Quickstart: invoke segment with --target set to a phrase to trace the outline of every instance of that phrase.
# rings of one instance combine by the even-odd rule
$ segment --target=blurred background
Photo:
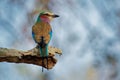
[[[34,12],[36,10],[44,10],[44,9],[52,11],[52,12],[60,15],[60,17],[55,19],[51,22],[51,24],[53,31],[53,36],[50,45],[62,49],[63,53],[62,57],[57,56],[58,61],[54,68],[50,70],[44,70],[44,72],[41,71],[41,67],[35,65],[29,64],[18,64],[2,62],[0,64],[0,80],[120,80],[120,45],[120,5],[119,0],[0,0],[0,47],[11,48],[22,50],[27,50],[31,49],[36,46],[36,45],[32,38],[31,31],[32,26],[35,22],[38,15],[35,15]]]

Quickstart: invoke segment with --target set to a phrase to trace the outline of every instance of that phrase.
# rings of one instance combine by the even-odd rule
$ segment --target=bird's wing
[[[39,22],[41,23],[37,23],[32,27],[33,37],[36,41],[38,43],[42,41],[40,41],[41,39],[39,38],[44,37],[45,43],[48,44],[51,38],[52,34],[52,30],[50,24],[45,22]]]

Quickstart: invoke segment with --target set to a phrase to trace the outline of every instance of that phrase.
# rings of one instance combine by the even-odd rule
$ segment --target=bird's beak
[[[56,18],[60,16],[55,14],[51,17]]]

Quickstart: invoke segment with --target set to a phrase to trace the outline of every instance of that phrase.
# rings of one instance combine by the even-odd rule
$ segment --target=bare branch
[[[50,47],[48,48],[49,50],[48,64],[48,68],[47,68],[47,64],[46,61],[48,60],[44,59],[44,63],[42,66],[42,58],[40,56],[39,51],[37,47],[36,47],[32,49],[27,51],[23,51],[14,49],[0,48],[0,62],[5,62],[18,63],[22,63],[33,64],[41,66],[45,67],[43,68],[51,69],[53,68],[57,61],[58,60],[54,58],[54,57],[56,53],[61,55],[62,53],[63,52],[59,49],[54,47]]]

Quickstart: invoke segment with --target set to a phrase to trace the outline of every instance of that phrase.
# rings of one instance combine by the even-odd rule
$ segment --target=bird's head
[[[50,22],[52,20],[54,19],[52,18],[56,18],[60,16],[50,12],[40,12],[39,16],[38,17],[38,21],[39,19],[43,21]]]

